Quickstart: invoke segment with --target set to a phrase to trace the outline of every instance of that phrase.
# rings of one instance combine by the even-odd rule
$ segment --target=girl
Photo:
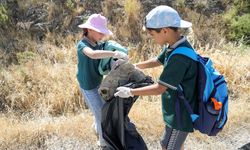
[[[106,36],[112,35],[112,33],[107,27],[107,19],[103,16],[99,14],[92,14],[85,23],[78,26],[78,27],[83,29],[83,39],[77,44],[78,66],[77,80],[78,80],[82,94],[84,95],[86,103],[94,115],[96,125],[97,129],[97,133],[99,134],[99,138],[98,145],[102,147],[106,145],[104,140],[102,136],[101,121],[101,110],[104,102],[98,93],[98,89],[103,77],[98,70],[99,63],[101,59],[111,57],[115,58],[120,59],[128,60],[128,56],[124,53],[119,51],[108,51],[102,50],[101,45],[99,42]]]

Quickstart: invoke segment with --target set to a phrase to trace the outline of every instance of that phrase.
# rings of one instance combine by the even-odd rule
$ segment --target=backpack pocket
[[[220,111],[221,110],[216,110],[215,111],[214,104],[213,102],[209,102],[206,104],[206,108],[207,112],[211,114],[212,115],[219,115]]]
[[[203,104],[205,103],[199,102],[199,116],[193,123],[193,125],[194,129],[198,130],[202,133],[209,134],[214,126],[215,123],[217,118],[217,115],[212,114],[206,110],[208,109],[206,108],[210,108],[211,107]]]

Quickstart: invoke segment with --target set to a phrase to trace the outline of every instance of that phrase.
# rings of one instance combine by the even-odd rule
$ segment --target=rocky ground
[[[209,137],[208,136],[207,141],[199,141],[199,139],[194,137],[195,136],[189,135],[189,136],[185,144],[186,148],[184,149],[189,150],[215,150],[219,149],[230,150],[235,150],[239,148],[248,143],[249,143],[250,135],[250,126],[248,125],[242,125],[242,126],[237,129],[238,130],[231,131],[231,133],[227,133],[226,136]],[[51,150],[99,150],[100,148],[92,141],[87,140],[89,139],[82,140],[70,138],[66,138],[62,139],[58,137],[55,136],[46,141],[46,148],[44,149]],[[161,150],[160,145],[157,139],[147,138],[143,137],[146,142],[149,150]],[[30,146],[28,149],[32,149]]]
[[[188,138],[185,144],[186,148],[184,149],[189,150],[215,150],[219,149],[230,150],[235,150],[239,148],[248,143],[249,143],[250,135],[250,126],[248,125],[243,125],[236,130],[232,131],[225,136],[221,137],[223,136],[211,137],[207,138],[207,141],[200,141],[196,138],[194,138],[191,134]],[[47,141],[47,149],[50,150],[66,150],[64,149],[71,150],[96,150],[101,149],[92,141],[85,140],[81,141],[77,139],[67,138],[69,139],[61,139],[57,137],[54,137]],[[149,150],[161,150],[160,145],[157,139],[145,138],[144,136],[144,139],[146,142]]]
[[[235,150],[250,142],[250,124],[239,124],[236,129],[230,131],[226,133],[224,132],[220,133],[217,137],[209,137],[196,132],[194,134],[190,134],[187,139],[185,145],[185,150]],[[43,140],[40,139],[39,141],[42,141],[42,144],[36,143],[32,143],[25,145],[18,145],[18,149],[23,150],[32,149],[32,150],[36,149],[43,150],[101,150],[101,148],[97,146],[94,135],[90,132],[88,132],[89,135],[84,135],[84,139],[78,137],[78,138],[72,135],[61,137],[55,134],[50,134]],[[159,136],[153,135],[148,135],[148,133],[143,133],[142,136],[147,144],[149,150],[160,150],[161,148],[159,142],[160,134]],[[13,150],[17,148],[17,145],[13,143],[13,145],[8,145],[8,150]],[[0,145],[4,144],[0,137]],[[43,138],[42,136],[37,138]],[[245,150],[250,150],[246,148]]]

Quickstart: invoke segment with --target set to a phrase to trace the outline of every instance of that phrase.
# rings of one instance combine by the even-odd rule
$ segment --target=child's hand
[[[122,59],[129,61],[127,60],[129,60],[128,55],[123,52],[118,51],[114,51],[114,53],[113,58]]]
[[[128,60],[120,59],[116,60],[116,61],[112,59],[110,62],[111,70],[115,70],[117,68],[121,65],[128,62],[126,61]]]
[[[134,96],[131,92],[131,89],[127,87],[121,87],[123,86],[119,87],[118,86],[117,91],[114,95],[116,98],[117,96],[123,98],[133,97]]]
[[[141,68],[140,68],[135,64],[133,64],[133,65],[135,69],[140,71],[143,72]]]

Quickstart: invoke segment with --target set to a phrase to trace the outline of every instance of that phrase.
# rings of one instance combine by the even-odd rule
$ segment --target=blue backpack
[[[200,131],[202,133],[206,134],[210,136],[215,136],[218,132],[222,130],[227,121],[228,107],[228,95],[227,84],[224,78],[213,66],[212,62],[210,58],[203,57],[198,54],[192,49],[185,47],[179,47],[173,51],[168,58],[168,59],[175,54],[179,54],[184,55],[198,62],[198,73],[197,84],[198,96],[197,94],[198,102],[198,112],[196,115],[193,111],[187,100],[185,98],[181,85],[177,87],[178,97],[175,106],[177,125],[181,125],[181,115],[180,102],[183,102],[193,122],[193,128]]]

